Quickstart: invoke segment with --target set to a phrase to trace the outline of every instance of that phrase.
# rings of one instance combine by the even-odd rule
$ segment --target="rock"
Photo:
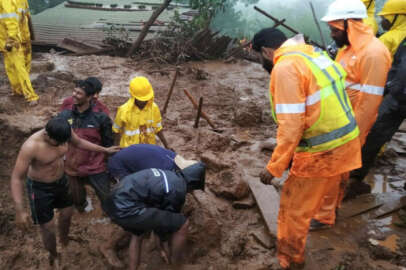
[[[215,152],[222,152],[226,151],[228,147],[229,147],[231,142],[231,138],[225,135],[223,135],[213,131],[205,129],[200,129],[199,140],[199,148],[205,152],[208,150],[211,150]]]
[[[200,157],[203,163],[204,162],[206,165],[208,170],[209,169],[217,172],[231,167],[231,164],[228,164],[218,158],[218,155],[216,155],[213,153],[209,152],[205,152]]]
[[[233,122],[240,126],[245,127],[257,126],[262,120],[262,106],[260,106],[253,100],[248,99],[250,98],[240,98],[236,103],[234,106],[234,115]]]
[[[236,201],[233,202],[232,207],[236,209],[248,209],[253,208],[256,204],[255,200],[253,199],[251,195],[248,196],[248,197],[242,200]]]
[[[211,183],[209,186],[210,190],[218,196],[231,200],[239,200],[243,199],[247,197],[249,193],[249,188],[247,183],[243,180],[241,172],[237,169],[232,170],[227,170],[220,172],[217,176]]]
[[[51,62],[45,61],[33,61],[32,64],[32,68],[31,73],[42,73],[52,71],[55,69],[55,64]]]

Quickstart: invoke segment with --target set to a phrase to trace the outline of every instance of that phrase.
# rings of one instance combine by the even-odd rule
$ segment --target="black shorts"
[[[119,225],[125,230],[130,232],[136,235],[141,235],[147,232],[152,231],[159,236],[162,241],[167,240],[168,236],[173,233],[177,231],[183,226],[186,221],[186,218],[183,214],[162,210],[155,208],[144,208],[139,215],[136,215],[124,218],[116,219],[112,220]]]
[[[65,175],[58,180],[52,183],[45,183],[32,180],[27,177],[26,185],[30,204],[32,217],[34,224],[44,224],[52,220],[54,215],[54,208],[60,209],[72,206],[73,204],[72,199],[69,193],[69,188],[67,179]]]

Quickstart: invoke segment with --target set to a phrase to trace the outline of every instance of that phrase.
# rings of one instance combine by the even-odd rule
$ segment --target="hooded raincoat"
[[[155,144],[156,142],[155,135],[163,129],[161,122],[162,120],[159,108],[153,99],[149,100],[146,106],[141,110],[135,105],[135,98],[131,97],[127,102],[118,108],[113,127],[113,132],[121,134],[120,147],[126,147],[135,144],[143,143],[144,144]]]
[[[348,94],[350,98],[360,132],[361,145],[363,145],[369,131],[376,119],[379,106],[382,101],[383,94],[388,72],[391,66],[391,57],[387,48],[374,35],[370,27],[360,21],[351,19],[346,21],[348,22],[348,37],[350,45],[339,51],[336,59],[343,67],[347,73],[346,88]],[[344,30],[344,20],[329,22],[333,27]]]
[[[38,95],[33,90],[25,62],[24,54],[24,50],[21,46],[22,41],[21,32],[19,26],[19,15],[17,6],[15,0],[7,0],[3,1],[0,1],[0,51],[3,52],[6,71],[14,94],[20,95],[24,95],[27,101],[31,102],[39,99]],[[7,40],[13,40],[16,45],[8,52],[5,47]]]
[[[27,70],[28,73],[30,73],[31,67],[32,52],[31,39],[31,34],[29,25],[30,15],[31,17],[28,2],[27,0],[14,0],[16,4],[19,17],[19,25],[21,36],[21,45],[23,49],[25,58],[25,63]]]
[[[388,31],[381,36],[380,35],[379,40],[385,44],[385,45],[389,50],[392,56],[392,59],[400,44],[406,36],[406,15],[400,14],[399,14],[395,22],[389,31]],[[384,17],[390,21],[393,21],[395,15],[385,15]]]
[[[278,258],[282,267],[287,268],[291,262],[304,263],[304,250],[310,221],[320,208],[323,199],[329,191],[334,190],[337,197],[342,173],[361,167],[360,141],[356,138],[336,148],[319,152],[296,152],[305,130],[314,125],[320,117],[321,109],[321,101],[314,99],[319,89],[316,78],[309,67],[301,57],[294,55],[287,57],[282,57],[292,52],[300,52],[306,54],[313,54],[314,47],[307,45],[302,41],[288,40],[282,47],[275,51],[274,58],[275,65],[271,74],[270,90],[273,109],[275,111],[278,123],[277,138],[277,145],[267,166],[268,171],[275,177],[281,177],[283,172],[291,165],[290,174],[282,189],[278,222]],[[336,214],[332,213],[331,219],[335,219]]]
[[[375,36],[378,32],[379,27],[378,26],[375,16],[375,0],[363,0],[363,2],[366,6],[367,7],[367,11],[368,17],[363,20],[363,22],[372,28],[374,34]]]

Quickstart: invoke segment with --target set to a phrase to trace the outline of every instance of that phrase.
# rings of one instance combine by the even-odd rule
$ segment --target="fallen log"
[[[64,38],[64,39],[56,45],[59,47],[68,50],[75,53],[88,53],[93,51],[100,50],[100,48],[95,47],[79,41],[68,38]]]
[[[195,109],[198,109],[198,105],[197,103],[190,93],[185,89],[184,88],[184,92],[189,99],[193,105]],[[206,120],[211,127],[215,130],[216,130],[215,126],[205,112],[201,111],[201,116],[206,119]]]

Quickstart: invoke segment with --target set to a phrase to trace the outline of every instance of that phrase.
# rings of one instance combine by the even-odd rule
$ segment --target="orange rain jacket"
[[[370,27],[360,21],[350,19],[348,22],[348,37],[350,45],[339,51],[336,59],[343,67],[347,73],[346,89],[351,101],[355,115],[360,131],[360,137],[361,145],[363,145],[370,130],[376,119],[378,110],[381,103],[388,72],[391,66],[391,56],[384,44],[375,37]],[[330,25],[339,29],[344,30],[344,20],[329,22]]]
[[[267,166],[268,171],[275,177],[281,177],[283,173],[289,166],[292,160],[293,160],[290,172],[296,176],[305,177],[328,177],[337,175],[361,167],[360,150],[360,145],[357,139],[334,149],[316,153],[302,152],[295,152],[295,150],[301,140],[304,130],[310,127],[318,120],[320,113],[320,101],[310,106],[305,106],[307,97],[319,90],[316,79],[304,61],[298,56],[288,56],[278,63],[278,59],[285,53],[293,51],[300,51],[306,53],[310,53],[315,49],[311,46],[303,43],[291,46],[283,46],[275,52],[274,59],[275,66],[271,74],[270,90],[275,108],[276,115],[278,120],[277,141],[277,145]],[[284,110],[292,108],[292,111]]]
[[[316,79],[311,70],[300,56],[292,55],[283,58],[278,61],[280,57],[289,52],[313,53],[314,48],[301,41],[295,41],[291,39],[275,51],[274,58],[275,65],[271,74],[270,90],[272,97],[272,101],[278,122],[277,139],[277,145],[267,166],[268,171],[274,176],[279,178],[293,160],[289,176],[282,189],[278,222],[278,257],[280,265],[285,268],[289,267],[291,262],[304,263],[304,254],[306,239],[311,218],[316,215],[323,202],[324,198],[334,190],[337,198],[342,173],[361,167],[361,146],[358,138],[334,149],[315,153],[305,152],[295,152],[305,130],[311,126],[319,119],[321,108],[319,101],[311,105],[306,105],[307,98],[319,90]],[[336,219],[332,210],[330,220]]]

